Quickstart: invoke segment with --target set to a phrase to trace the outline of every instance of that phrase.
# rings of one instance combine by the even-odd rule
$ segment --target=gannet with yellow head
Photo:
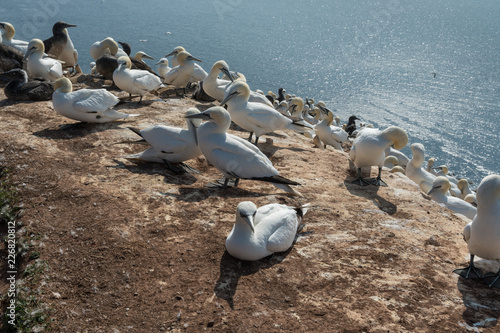
[[[45,49],[44,44],[41,39],[32,39],[28,46],[28,50],[25,56],[25,60],[27,61],[27,65],[26,65],[28,73],[32,76],[46,79],[50,81],[54,81],[63,76],[62,65],[60,61],[44,56]]]
[[[0,22],[0,35],[2,35],[2,42],[3,44],[11,46],[24,54],[27,52],[29,43],[26,41],[14,39],[13,38],[15,35],[15,29],[12,24],[11,24],[7,22]]]

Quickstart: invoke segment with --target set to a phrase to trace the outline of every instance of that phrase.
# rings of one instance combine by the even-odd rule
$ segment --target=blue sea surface
[[[82,2],[63,0],[18,0],[0,8],[0,20],[12,23],[16,28],[16,39],[50,38],[52,26],[57,20],[79,25],[68,30],[79,53],[79,62],[85,72],[89,72],[91,59],[89,49],[91,44],[108,36],[131,43],[133,53],[141,50],[158,59],[170,52],[175,46],[182,45],[193,55],[202,59],[204,67],[208,72],[215,61],[224,59],[232,70],[244,73],[252,89],[273,90],[283,87],[292,94],[324,101],[344,122],[352,114],[377,127],[400,126],[408,132],[411,143],[420,142],[425,146],[427,157],[435,157],[438,165],[445,164],[456,174],[477,184],[488,174],[499,174],[500,156],[500,0],[380,1],[354,0],[349,2],[336,0],[286,1],[199,0],[183,1],[157,0],[142,1],[122,0],[93,0]],[[403,151],[411,158],[409,145]]]

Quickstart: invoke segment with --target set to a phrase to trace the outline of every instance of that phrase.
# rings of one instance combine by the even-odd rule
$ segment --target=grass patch
[[[50,311],[45,304],[41,301],[39,296],[43,293],[40,288],[44,273],[48,268],[48,264],[40,259],[40,252],[31,250],[33,246],[27,232],[20,233],[19,230],[22,227],[18,220],[21,210],[19,203],[19,198],[13,185],[9,182],[7,169],[0,166],[0,231],[4,243],[1,252],[2,257],[6,259],[2,265],[2,269],[6,271],[17,270],[16,283],[15,308],[15,318],[14,325],[12,325],[12,318],[8,316],[7,308],[12,297],[8,292],[4,293],[0,296],[3,311],[2,320],[0,331],[8,333],[13,332],[43,332],[49,327],[50,323],[49,317]],[[15,240],[15,268],[8,267],[8,230],[15,224],[16,235]],[[24,265],[26,261],[29,261],[28,265]]]

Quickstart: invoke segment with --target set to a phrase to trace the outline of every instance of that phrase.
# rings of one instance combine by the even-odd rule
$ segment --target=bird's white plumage
[[[405,131],[398,127],[392,126],[382,131],[371,128],[366,128],[360,131],[353,143],[350,153],[350,157],[353,162],[358,168],[374,166],[382,167],[385,159],[385,151],[387,147],[392,146],[397,149],[401,149],[405,147],[408,141],[408,137]]]
[[[316,134],[321,142],[325,145],[329,145],[338,150],[343,151],[342,144],[348,141],[348,135],[341,127],[332,126],[333,120],[333,115],[330,111],[328,114],[322,121],[315,125],[314,129]]]
[[[159,62],[156,63],[157,66],[158,64],[158,72],[162,78],[165,78],[165,76],[171,69],[170,65],[169,67],[169,62],[167,58],[161,58]]]
[[[426,193],[428,193],[432,187],[433,182],[436,177],[432,174],[426,171],[422,166],[424,161],[425,155],[425,149],[423,145],[419,143],[413,143],[410,147],[413,153],[412,158],[409,162],[406,167],[406,176],[418,184],[421,189]]]
[[[59,78],[54,85],[55,90],[52,97],[52,101],[55,111],[59,114],[72,119],[85,122],[100,123],[108,122],[119,119],[124,119],[133,116],[137,116],[137,114],[126,114],[112,109],[120,100],[111,93],[104,89],[83,89],[73,92],[71,82],[66,78]]]
[[[113,74],[113,80],[119,88],[132,94],[138,94],[143,97],[148,92],[161,86],[161,81],[159,77],[145,70],[141,70],[131,69],[131,62],[128,56],[123,56],[118,59],[118,67]]]
[[[221,102],[224,98],[224,93],[227,85],[232,82],[228,80],[223,80],[218,78],[220,71],[225,71],[229,72],[228,66],[226,62],[222,60],[218,60],[220,61],[215,62],[210,71],[203,81],[203,88],[206,93],[211,97]]]
[[[389,147],[386,148],[385,154],[386,158],[388,156],[395,156],[398,160],[398,164],[404,167],[406,167],[408,163],[410,160],[404,153],[389,146]]]
[[[147,161],[160,163],[166,160],[170,162],[179,163],[196,157],[202,154],[198,146],[196,131],[202,121],[199,119],[186,119],[187,129],[163,125],[157,125],[144,129],[140,131],[141,136],[152,146],[143,152],[137,154],[126,156],[126,158],[136,158]],[[195,114],[200,112],[195,108],[189,108],[185,115]]]
[[[15,30],[11,23],[6,22],[2,22],[1,24],[0,22],[0,42],[6,45],[7,45],[11,46],[24,54],[27,52],[29,43],[26,41],[16,39],[12,38],[15,36]]]
[[[472,222],[468,225],[464,231],[464,238],[468,232],[467,240],[469,252],[482,258],[492,260],[500,260],[500,175],[490,175],[483,179],[477,189],[477,213]]]
[[[283,252],[289,249],[292,245],[301,221],[301,218],[294,207],[282,205],[274,204],[264,206],[257,209],[254,203],[248,201],[238,204],[235,223],[231,231],[226,240],[226,248],[229,254],[241,260],[256,261],[277,252]]]
[[[27,70],[31,76],[43,78],[52,81],[54,81],[63,76],[62,65],[60,61],[44,56],[45,48],[43,42],[39,39],[34,39],[30,41],[28,46],[28,50],[25,56],[27,63]]]
[[[191,58],[193,57],[186,51],[182,51],[177,55],[177,59],[180,64],[172,68],[169,72],[165,74],[164,78],[164,82],[179,88],[184,88],[189,83],[194,71],[194,62]]]
[[[433,182],[431,190],[428,193],[432,198],[435,201],[444,205],[451,210],[455,212],[463,215],[472,220],[476,214],[476,208],[469,203],[459,198],[446,195],[450,188],[450,184],[448,178],[441,176],[437,176]]]

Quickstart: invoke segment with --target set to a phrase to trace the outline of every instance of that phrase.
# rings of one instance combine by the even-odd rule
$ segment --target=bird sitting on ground
[[[32,81],[28,81],[28,75],[23,69],[13,69],[11,70],[0,74],[0,77],[7,78],[11,81],[5,86],[4,91],[7,98],[16,101],[43,101],[50,100],[54,91],[54,86],[52,82],[46,81],[40,81],[36,80]]]
[[[477,209],[467,202],[459,198],[447,195],[447,194],[451,187],[449,180],[443,176],[437,176],[434,181],[431,190],[427,194],[431,196],[433,200],[444,205],[451,210],[455,212],[463,215],[472,220],[476,214]]]

